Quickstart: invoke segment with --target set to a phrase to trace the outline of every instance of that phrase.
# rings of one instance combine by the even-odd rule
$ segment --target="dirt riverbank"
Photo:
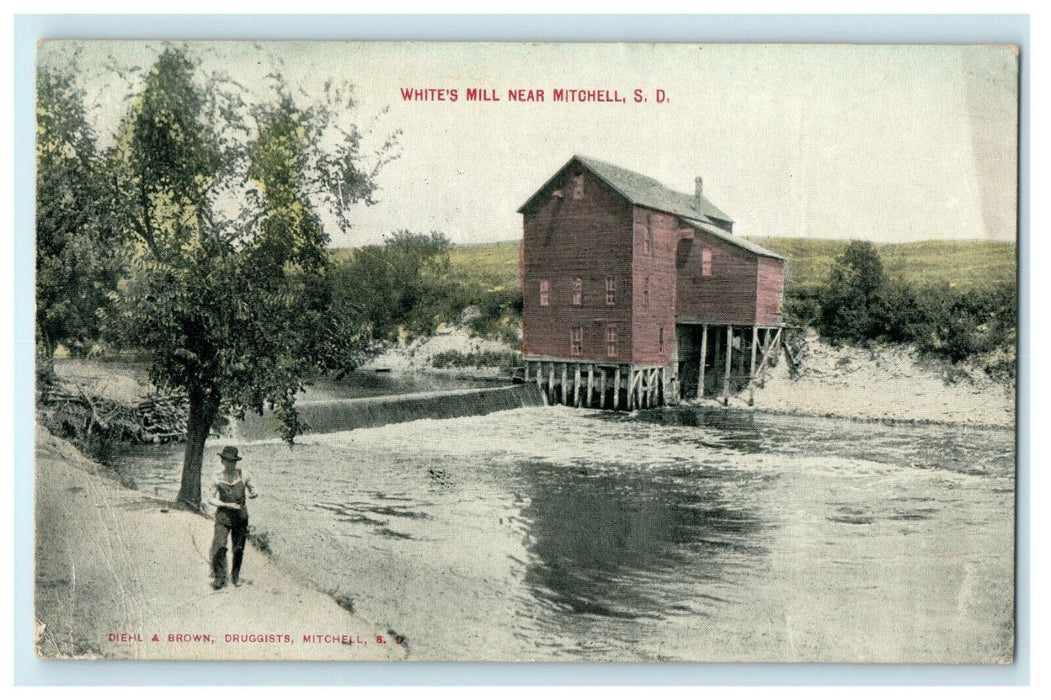
[[[800,375],[793,377],[784,358],[773,368],[763,386],[755,392],[754,406],[748,407],[748,392],[743,392],[729,401],[730,407],[793,415],[833,417],[861,420],[916,422],[1012,427],[1015,421],[1015,386],[1011,383],[989,377],[976,362],[951,363],[944,360],[922,357],[912,346],[891,344],[877,345],[870,348],[832,347],[812,331],[807,334],[807,352]],[[453,351],[464,353],[510,353],[514,349],[495,341],[472,338],[461,328],[445,334],[390,348],[369,363],[368,367],[381,366],[396,372],[431,372],[431,359],[439,353]],[[722,401],[704,400],[705,405],[722,406]]]
[[[300,574],[251,546],[246,552],[242,586],[211,589],[207,560],[213,522],[197,514],[172,508],[171,504],[121,486],[106,469],[90,461],[66,442],[39,428],[36,434],[36,562],[35,591],[36,643],[38,655],[47,658],[386,660],[405,658],[407,647],[397,645],[386,630],[347,611]],[[390,642],[377,643],[378,634]]]
[[[811,332],[808,336],[808,350],[800,376],[791,377],[783,357],[762,388],[755,392],[755,410],[806,416],[822,416],[867,420],[1014,427],[1016,412],[1014,383],[990,378],[976,362],[951,363],[947,361],[921,357],[913,347],[902,345],[878,345],[871,348],[833,347]],[[742,405],[748,400],[745,392],[730,405]]]
[[[801,373],[793,378],[783,357],[756,393],[753,410],[808,416],[836,417],[863,420],[919,422],[1010,427],[1015,423],[1015,384],[987,376],[977,362],[950,363],[943,360],[921,357],[914,347],[903,345],[879,345],[871,348],[833,347],[811,332],[807,336],[807,352]],[[447,352],[504,354],[513,352],[513,348],[495,341],[472,338],[465,329],[455,328],[446,333],[389,348],[365,365],[364,370],[384,369],[396,374],[467,373],[476,377],[497,376],[501,370],[496,367],[436,370],[431,365],[434,356]],[[78,361],[70,359],[55,363],[59,378],[95,394],[118,400],[132,401],[150,392],[144,368],[130,363]],[[748,408],[748,392],[743,392],[729,401],[730,408]],[[715,407],[722,402],[705,400]]]

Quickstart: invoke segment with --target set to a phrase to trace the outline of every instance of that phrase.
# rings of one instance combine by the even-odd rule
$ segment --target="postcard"
[[[1018,48],[1011,46],[61,40],[38,45],[36,81],[36,238],[35,629],[35,650],[42,659],[745,662],[1011,664],[1015,651]]]

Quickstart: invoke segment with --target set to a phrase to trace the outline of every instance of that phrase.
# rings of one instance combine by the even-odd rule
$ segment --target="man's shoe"
[[[218,590],[224,587],[225,581],[221,579],[214,579],[211,585],[213,589]]]

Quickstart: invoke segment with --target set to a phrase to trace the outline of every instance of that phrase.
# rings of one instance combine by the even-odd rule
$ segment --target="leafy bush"
[[[818,290],[818,300],[821,306],[817,325],[823,336],[834,342],[843,340],[857,342],[871,338],[878,334],[878,310],[885,281],[881,259],[874,245],[865,241],[851,241],[844,253],[835,260],[825,285]]]
[[[435,368],[491,367],[508,367],[521,365],[520,359],[517,353],[490,351],[484,351],[465,353],[454,350],[434,354],[431,359],[431,365]]]
[[[422,234],[401,230],[388,234],[382,246],[368,246],[355,250],[350,258],[336,261],[337,299],[344,316],[360,320],[369,327],[373,338],[379,340],[396,340],[401,336],[420,337],[432,334],[439,323],[451,321],[456,316],[450,310],[449,249],[451,244],[441,232]]]
[[[920,286],[885,278],[878,252],[871,243],[852,242],[833,264],[827,282],[812,296],[798,294],[786,303],[786,315],[793,314],[803,320],[812,313],[815,297],[820,309],[816,317],[819,330],[828,340],[862,343],[872,340],[915,343],[920,351],[956,362],[979,354],[992,354],[985,371],[994,376],[1014,376],[1017,309],[1015,286],[1012,282],[994,283],[982,288],[959,289],[946,284]]]

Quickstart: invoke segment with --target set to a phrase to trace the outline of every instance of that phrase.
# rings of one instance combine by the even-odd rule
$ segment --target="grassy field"
[[[948,284],[962,288],[977,288],[1014,281],[1016,274],[1016,246],[1010,243],[975,241],[950,242],[930,240],[900,244],[876,244],[888,278],[919,286]],[[795,238],[757,238],[751,240],[787,258],[789,262],[790,286],[798,288],[812,288],[824,282],[834,261],[846,248],[848,241],[819,240]]]
[[[975,241],[921,241],[908,244],[877,244],[888,277],[921,286],[947,283],[960,288],[977,288],[1015,280],[1016,271],[1016,246],[1010,243]],[[454,247],[450,254],[453,277],[487,288],[517,288],[519,276],[518,241],[483,245]],[[834,260],[848,246],[848,241],[793,238],[757,238],[751,240],[788,259],[790,272],[789,287],[810,288],[823,283]]]

